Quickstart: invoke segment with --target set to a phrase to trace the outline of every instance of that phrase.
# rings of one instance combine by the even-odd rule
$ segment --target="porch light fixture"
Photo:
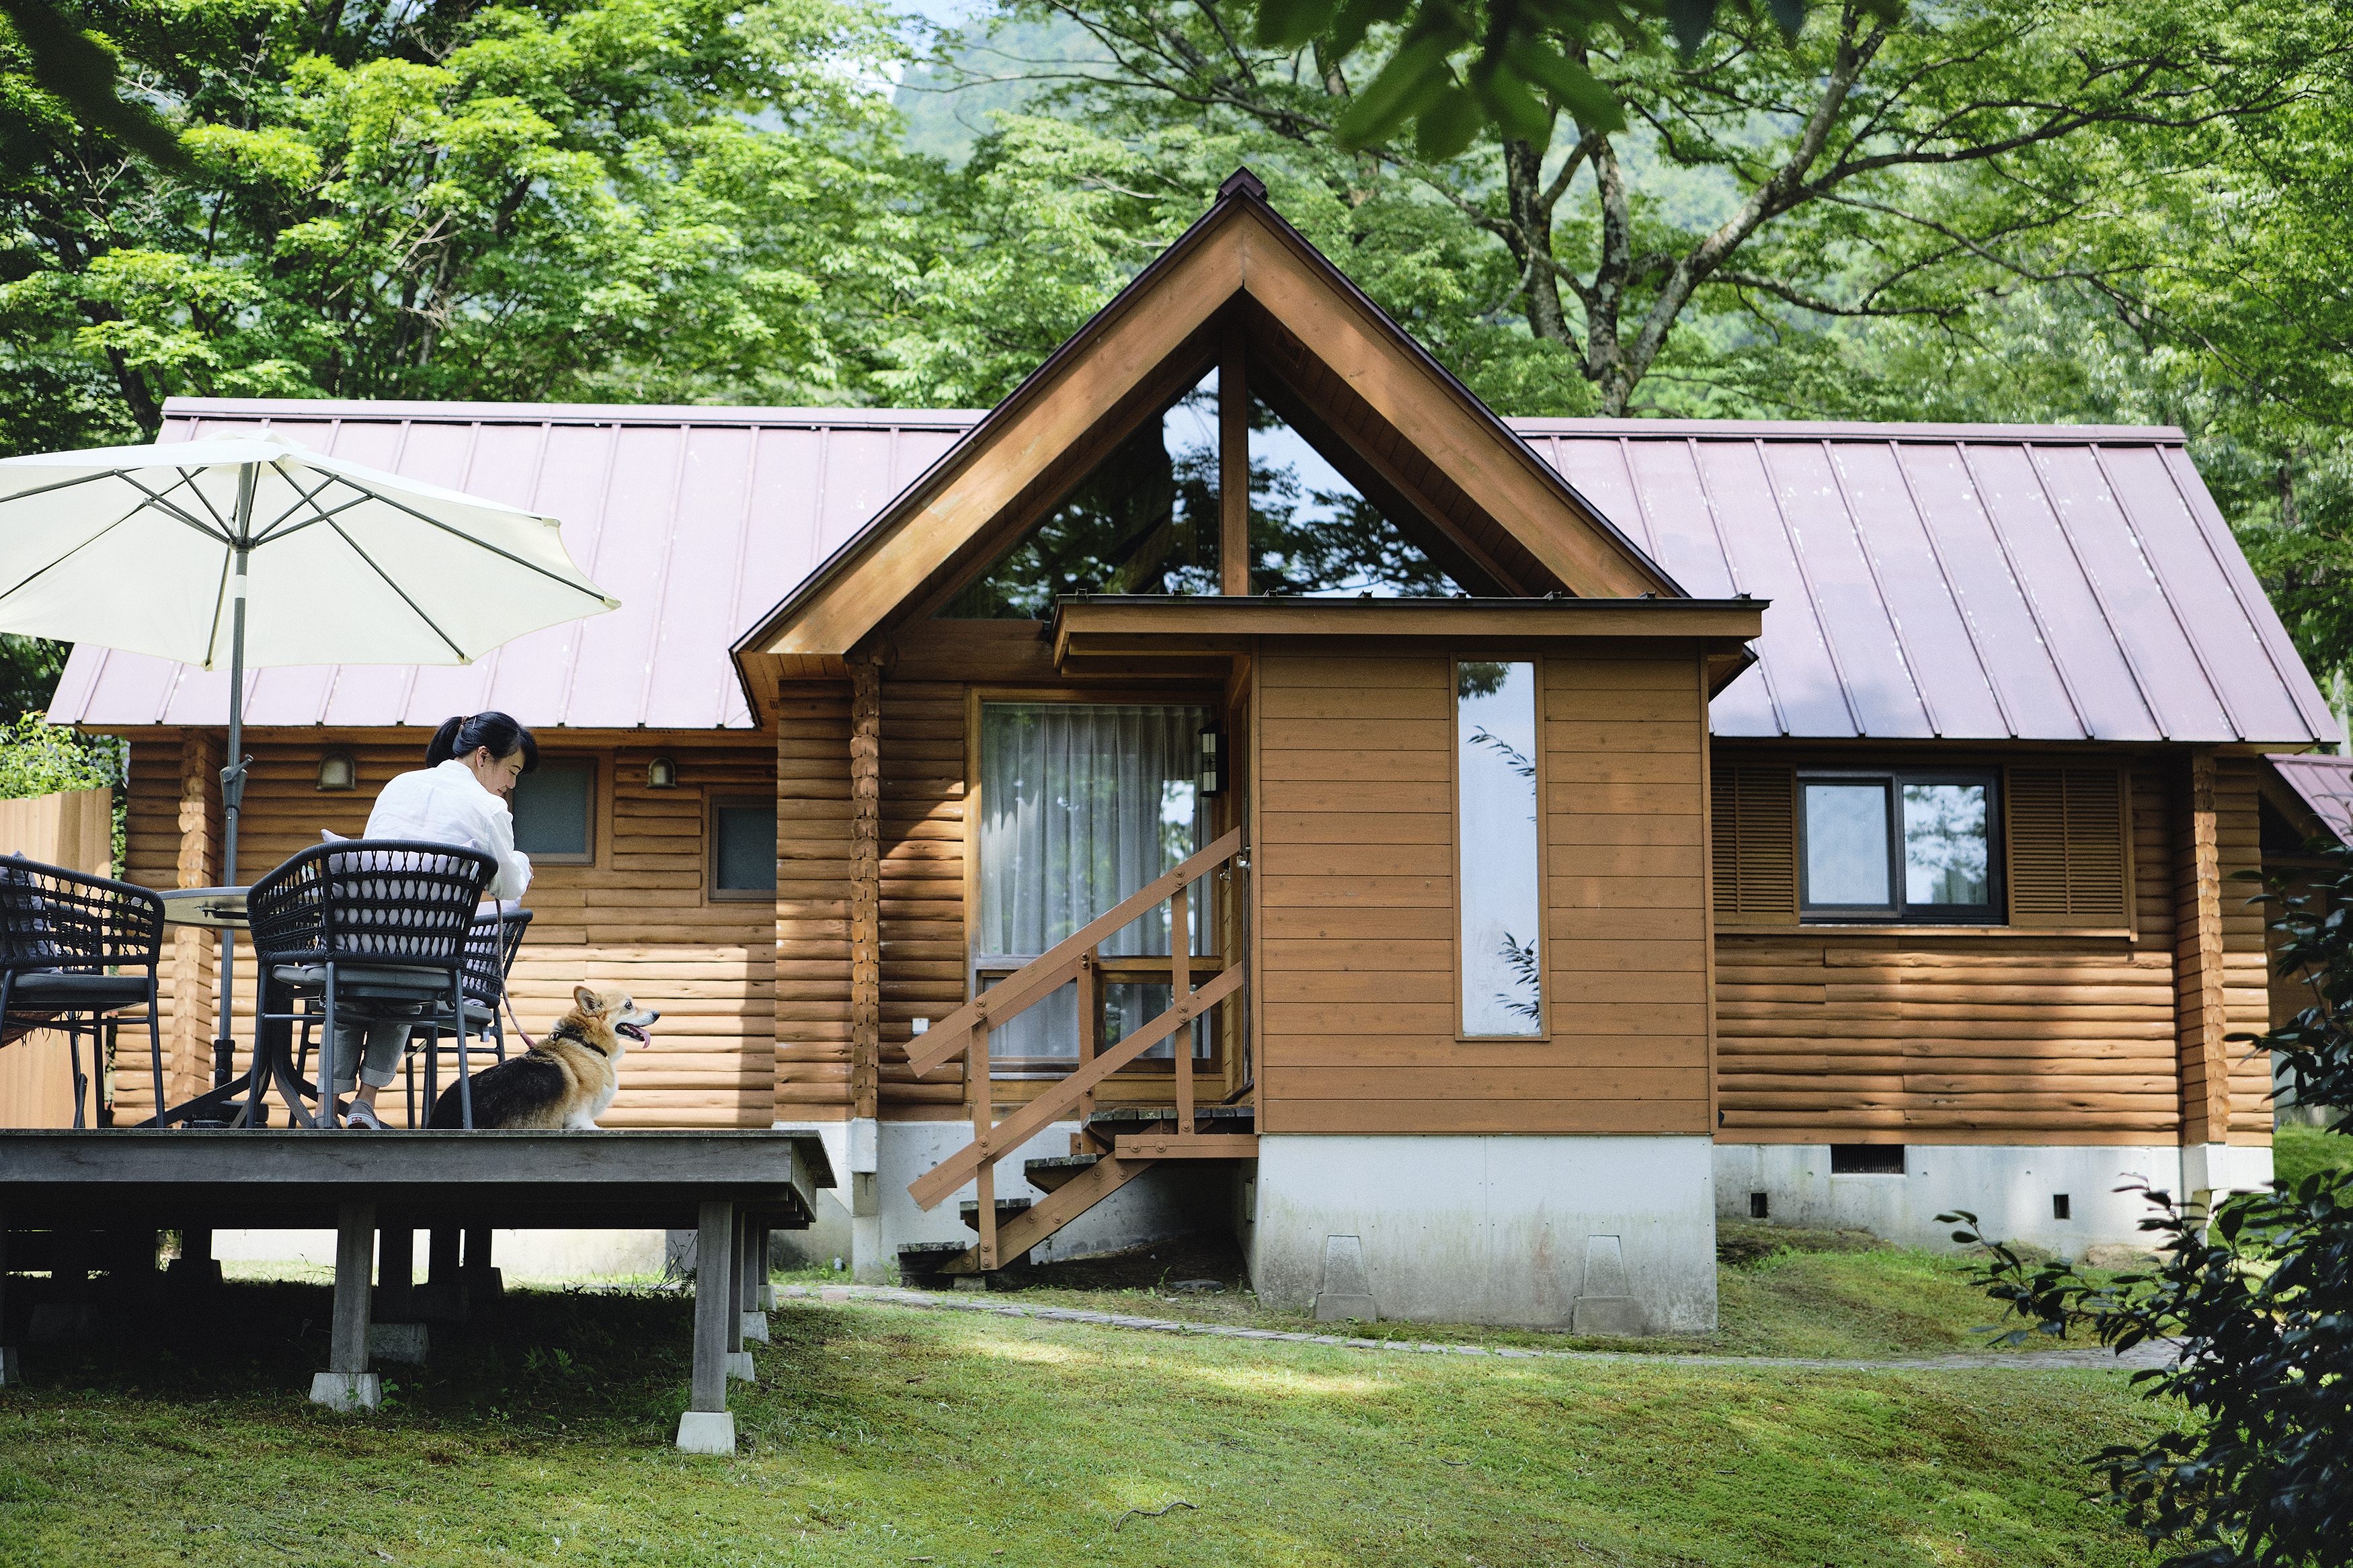
[[[317,767],[316,788],[322,792],[351,791],[356,788],[356,763],[352,752],[344,748],[328,748],[322,752]]]
[[[651,789],[670,789],[677,786],[677,768],[674,761],[667,757],[655,757],[649,762],[647,768],[647,786]]]
[[[1227,789],[1229,781],[1228,755],[1223,732],[1215,729],[1205,729],[1199,731],[1199,760],[1198,793],[1205,796],[1221,794]]]

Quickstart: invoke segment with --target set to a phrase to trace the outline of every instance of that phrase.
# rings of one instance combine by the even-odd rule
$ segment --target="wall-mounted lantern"
[[[339,747],[327,749],[322,752],[318,764],[316,788],[322,792],[350,791],[356,788],[357,779],[356,762],[350,751]]]
[[[1228,788],[1229,774],[1225,734],[1217,729],[1203,729],[1199,733],[1198,793],[1205,796],[1221,794]]]
[[[655,757],[649,762],[647,769],[647,786],[650,789],[670,789],[677,786],[677,768],[674,761],[667,757]]]

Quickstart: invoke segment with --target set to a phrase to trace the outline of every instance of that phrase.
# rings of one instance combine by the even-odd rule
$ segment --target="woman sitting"
[[[533,879],[529,858],[515,848],[510,802],[518,778],[536,768],[538,748],[531,732],[503,712],[488,712],[446,720],[427,747],[427,768],[396,775],[380,792],[368,820],[364,837],[439,843],[468,848],[491,856],[500,867],[495,881],[485,890],[486,900],[520,899]],[[334,1093],[352,1096],[347,1110],[351,1128],[385,1130],[375,1106],[378,1092],[394,1082],[412,1029],[406,1020],[422,1010],[423,1003],[355,1000],[339,1004],[332,1047]],[[339,1121],[347,1109],[339,1101],[333,1114]]]

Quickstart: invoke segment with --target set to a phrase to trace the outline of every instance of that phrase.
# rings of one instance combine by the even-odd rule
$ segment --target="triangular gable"
[[[1253,391],[1264,385],[1286,416],[1410,505],[1520,595],[1589,597],[1686,596],[1671,576],[1589,504],[1267,204],[1263,186],[1245,171],[1227,180],[1215,206],[924,475],[860,531],[735,646],[736,655],[781,658],[785,670],[819,674],[897,616],[932,613],[954,587],[1028,528],[1139,425],[1204,373],[1238,335],[1248,342]]]

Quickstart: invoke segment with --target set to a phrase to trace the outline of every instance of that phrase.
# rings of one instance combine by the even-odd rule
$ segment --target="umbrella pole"
[[[242,687],[249,538],[253,500],[258,479],[255,464],[245,464],[240,468],[231,576],[232,642],[228,753],[220,775],[224,805],[224,885],[237,886],[237,837],[246,762],[242,752]],[[214,1059],[214,1086],[226,1087],[234,1073],[232,1016],[235,929],[225,926],[220,932],[219,975]],[[248,1116],[251,1114],[261,1092],[258,1058],[255,1079],[248,1092]]]

